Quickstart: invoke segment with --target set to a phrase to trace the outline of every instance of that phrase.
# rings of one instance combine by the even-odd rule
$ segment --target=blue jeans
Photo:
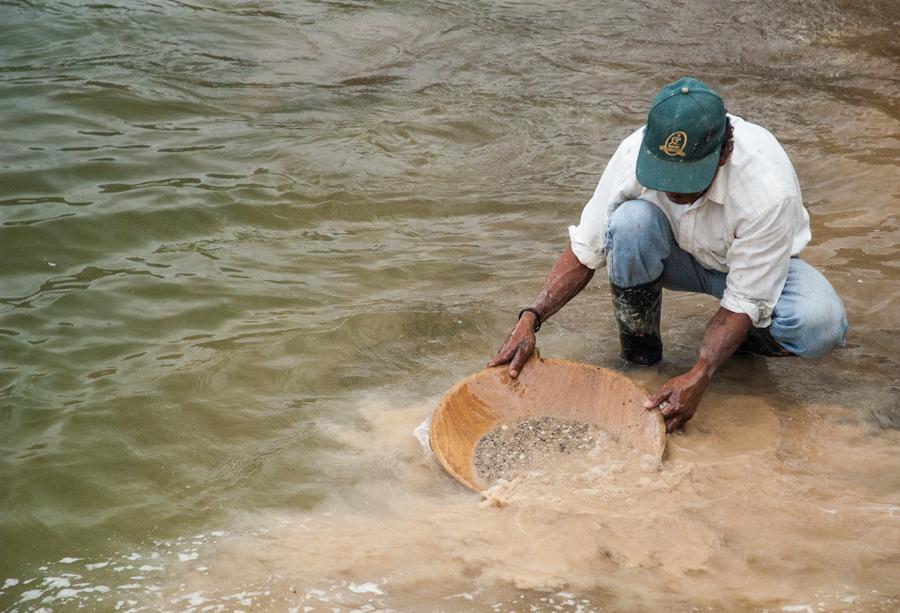
[[[721,298],[725,290],[727,273],[706,269],[692,256],[678,246],[666,215],[656,206],[644,200],[631,200],[620,205],[610,218],[607,231],[607,263],[610,282],[620,287],[631,287],[647,283],[662,276],[664,287],[671,290],[702,293]],[[792,257],[790,263],[787,280],[773,311],[770,335],[785,349],[803,358],[818,358],[843,345],[848,326],[843,303],[831,285],[821,273],[798,257]]]

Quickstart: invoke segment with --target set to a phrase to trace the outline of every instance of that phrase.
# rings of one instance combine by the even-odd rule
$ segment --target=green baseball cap
[[[685,77],[664,87],[652,101],[636,166],[637,181],[645,188],[674,193],[694,193],[702,191],[711,184],[718,166],[719,156],[726,129],[726,113],[723,102],[718,94],[698,79]]]

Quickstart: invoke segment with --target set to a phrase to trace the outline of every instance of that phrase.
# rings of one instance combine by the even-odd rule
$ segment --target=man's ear
[[[720,160],[719,158],[718,166],[720,167],[726,164],[731,155],[733,147],[733,144],[730,144],[720,155]]]

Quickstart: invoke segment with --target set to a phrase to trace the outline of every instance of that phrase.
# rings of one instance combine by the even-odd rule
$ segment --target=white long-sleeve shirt
[[[784,286],[791,256],[798,255],[811,239],[809,216],[803,205],[798,179],[788,156],[773,135],[766,129],[729,114],[734,130],[734,149],[728,162],[719,169],[707,193],[689,206],[674,204],[662,192],[643,188],[637,181],[635,169],[643,132],[643,127],[623,141],[607,165],[592,197],[583,210],[579,224],[569,228],[572,250],[581,263],[593,269],[606,265],[605,243],[608,219],[621,203],[638,198],[651,202],[667,215],[677,244],[706,268],[727,273],[726,286],[720,305],[730,311],[746,313],[757,328],[770,325],[772,312]]]

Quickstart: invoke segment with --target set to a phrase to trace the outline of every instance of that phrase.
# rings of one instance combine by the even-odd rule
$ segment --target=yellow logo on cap
[[[667,155],[685,157],[684,149],[687,143],[687,136],[685,132],[681,131],[676,131],[669,136],[664,144],[658,147]]]

